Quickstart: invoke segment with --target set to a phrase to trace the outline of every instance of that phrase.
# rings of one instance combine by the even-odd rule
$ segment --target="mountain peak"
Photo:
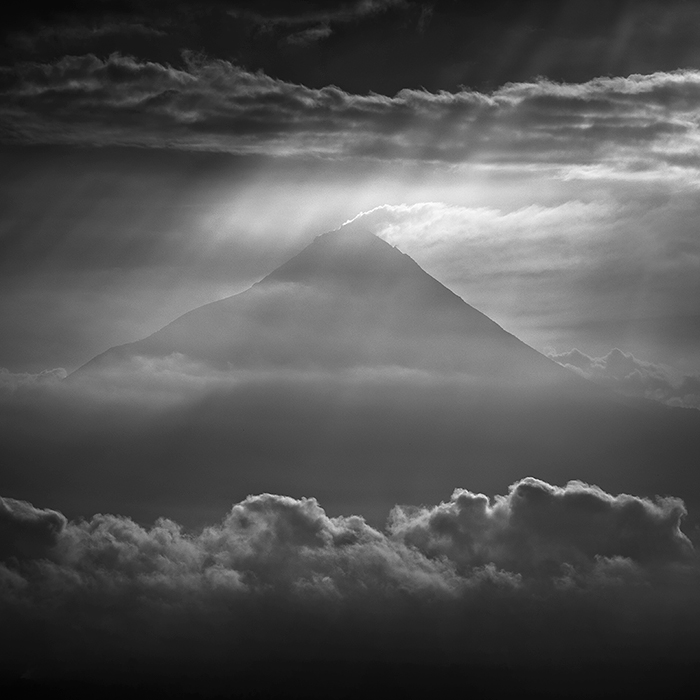
[[[482,380],[510,381],[517,383],[533,381],[560,382],[571,378],[569,373],[514,337],[425,272],[412,258],[364,228],[360,222],[352,222],[316,238],[308,246],[247,291],[192,310],[145,339],[107,351],[89,364],[102,367],[129,357],[170,357],[175,353],[220,369],[289,368],[323,368],[333,371],[352,368],[402,367],[417,370],[458,372]]]
[[[332,245],[347,248],[345,247],[353,248],[372,247],[376,249],[380,247],[394,247],[379,237],[372,233],[358,221],[351,221],[344,224],[337,229],[320,235],[315,238],[312,244]]]
[[[419,266],[410,258],[379,237],[373,234],[358,223],[351,222],[333,231],[319,235],[302,251],[267,276],[263,281],[290,282],[310,282],[319,283],[324,281],[329,284],[354,287],[358,285],[383,286],[407,273],[407,266],[415,269]]]

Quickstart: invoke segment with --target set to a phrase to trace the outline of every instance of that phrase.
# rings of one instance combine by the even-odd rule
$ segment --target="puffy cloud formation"
[[[333,86],[314,89],[247,70],[224,60],[210,60],[188,53],[183,68],[116,54],[104,59],[90,54],[64,57],[52,63],[21,63],[0,72],[0,90],[4,104],[0,117],[5,141],[64,143],[126,144],[208,149],[239,153],[342,155],[455,163],[471,161],[491,166],[557,167],[577,176],[640,178],[649,174],[697,179],[698,158],[696,114],[700,97],[700,72],[691,69],[615,78],[599,78],[578,84],[561,84],[542,79],[535,82],[507,84],[488,94],[466,89],[453,93],[404,89],[392,97],[372,93],[365,95],[351,94]]]
[[[433,557],[444,556],[466,568],[492,563],[508,570],[528,572],[566,563],[573,565],[591,565],[597,557],[623,557],[644,563],[679,560],[689,553],[690,543],[680,532],[679,525],[685,510],[681,501],[669,498],[654,503],[626,495],[613,497],[599,489],[580,482],[571,482],[564,488],[558,488],[530,477],[515,484],[506,497],[497,497],[493,506],[486,495],[456,490],[450,502],[433,508],[398,508],[393,512],[390,529],[393,534]]]
[[[679,527],[685,507],[675,498],[649,500],[627,495],[614,496],[576,481],[560,488],[529,477],[514,484],[506,495],[493,499],[458,488],[449,502],[433,507],[396,507],[386,532],[369,526],[360,516],[329,517],[315,499],[261,494],[236,503],[221,523],[190,534],[171,520],[161,519],[147,529],[124,517],[103,515],[68,523],[57,513],[12,500],[1,501],[0,611],[4,619],[3,636],[14,641],[3,661],[6,671],[27,672],[38,678],[106,676],[128,664],[133,677],[184,676],[204,672],[217,679],[233,676],[257,660],[365,660],[460,663],[571,659],[592,660],[619,653],[616,659],[688,659],[698,652],[696,626],[700,618],[699,569],[696,552]],[[676,642],[665,648],[670,635]]]
[[[550,358],[587,378],[631,396],[636,396],[658,401],[674,406],[700,408],[700,377],[697,373],[683,374],[666,366],[640,360],[631,353],[626,353],[616,348],[603,357],[591,357],[576,349],[562,353],[549,353]]]

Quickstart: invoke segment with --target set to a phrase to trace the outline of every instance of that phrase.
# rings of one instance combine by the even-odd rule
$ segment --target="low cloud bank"
[[[561,354],[549,353],[548,356],[560,364],[573,370],[587,378],[628,395],[657,401],[673,406],[700,409],[700,375],[696,373],[690,374],[683,374],[666,366],[640,360],[631,353],[626,353],[616,348],[603,357],[590,357],[576,349]]]
[[[172,520],[160,519],[150,529],[117,515],[96,515],[90,519],[68,522],[61,514],[12,499],[0,499],[0,613],[3,619],[3,671],[40,679],[110,677],[128,668],[131,680],[207,673],[213,679],[233,678],[252,663],[274,659],[293,661],[406,661],[414,663],[509,663],[601,660],[683,662],[698,654],[696,629],[700,618],[700,565],[695,548],[680,529],[685,505],[674,497],[650,500],[628,495],[614,496],[578,481],[559,488],[527,477],[494,499],[462,489],[439,506],[396,507],[385,530],[370,527],[361,516],[329,517],[315,499],[262,494],[238,502],[220,523],[190,534]]]

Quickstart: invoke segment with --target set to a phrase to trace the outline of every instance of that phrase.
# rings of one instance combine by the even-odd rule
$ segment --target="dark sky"
[[[515,688],[523,670],[557,666],[559,682],[578,688],[571,665],[610,662],[640,684],[653,660],[672,681],[698,659],[700,348],[700,4],[680,1],[434,2],[367,0],[340,2],[28,2],[3,10],[0,50],[0,537],[0,616],[10,631],[0,636],[0,679],[181,682],[210,678],[216,689],[267,675],[273,658],[299,683],[322,662],[332,687],[337,663],[382,664],[390,677],[411,685],[406,663],[431,671],[442,663],[508,670]],[[361,232],[366,245],[355,259],[308,252],[245,292],[327,231]],[[110,348],[95,374],[68,375]]]
[[[93,53],[104,58],[114,51],[181,67],[183,49],[230,61],[253,71],[261,70],[275,78],[316,88],[335,85],[348,92],[393,95],[405,88],[454,91],[463,86],[482,91],[495,89],[507,82],[528,81],[542,75],[560,82],[581,82],[604,75],[624,75],[698,67],[697,28],[700,12],[694,2],[642,0],[542,0],[479,2],[392,0],[308,2],[112,2],[108,0],[86,2],[26,3],[10,10],[4,28],[6,40],[2,58],[6,63],[18,60],[53,61],[67,54]]]

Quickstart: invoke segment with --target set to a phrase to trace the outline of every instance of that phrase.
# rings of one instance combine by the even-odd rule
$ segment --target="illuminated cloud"
[[[581,84],[561,84],[542,79],[535,82],[507,84],[488,94],[465,89],[456,93],[405,89],[390,97],[372,93],[365,95],[351,94],[333,86],[314,89],[247,70],[224,60],[210,60],[187,53],[183,69],[117,54],[104,59],[89,55],[64,57],[53,63],[23,63],[2,70],[3,108],[1,114],[5,141],[63,143],[122,144],[284,155],[305,154],[451,163],[473,162],[492,168],[511,167],[555,168],[566,177],[667,177],[696,182],[699,159],[696,114],[700,100],[700,73],[691,69],[615,78],[597,78]]]
[[[690,554],[691,544],[680,531],[680,519],[686,513],[682,502],[676,499],[661,499],[657,503],[624,495],[613,497],[599,489],[580,482],[571,482],[564,488],[558,488],[530,477],[513,485],[507,496],[497,498],[493,504],[486,496],[463,490],[456,490],[450,502],[431,508],[396,508],[389,523],[391,534],[432,557],[447,557],[463,570],[492,563],[500,568],[527,573],[550,570],[564,564],[592,567],[598,557],[622,557],[649,564],[682,559]]]

